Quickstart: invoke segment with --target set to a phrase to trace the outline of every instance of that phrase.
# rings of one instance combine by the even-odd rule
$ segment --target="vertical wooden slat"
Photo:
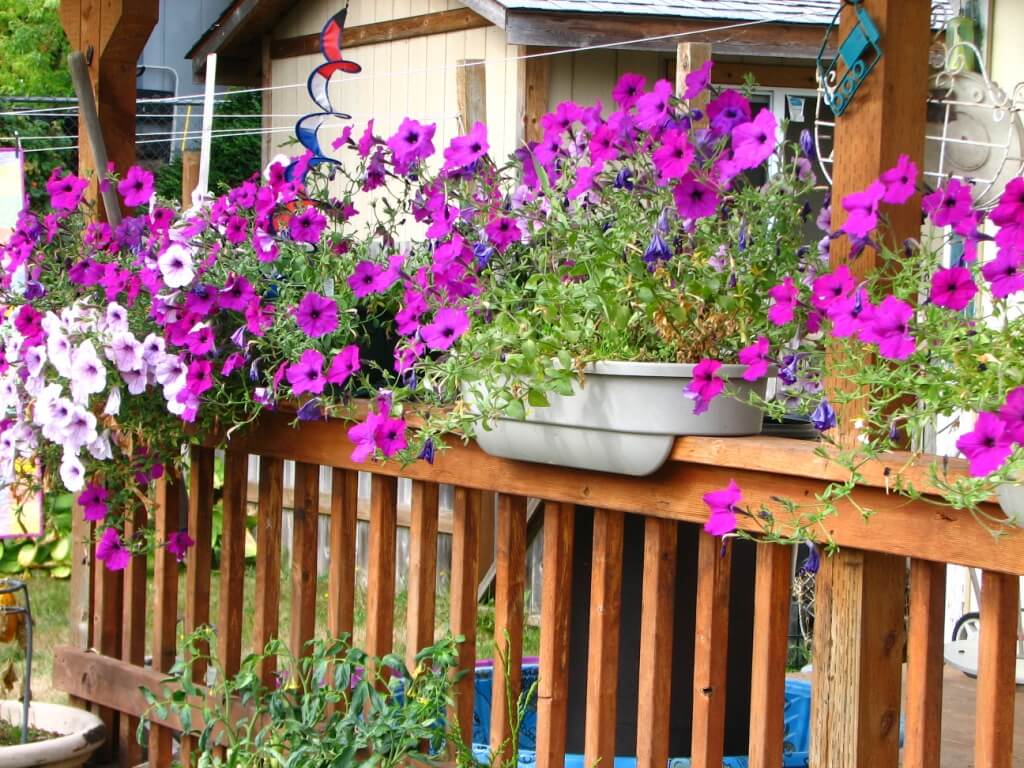
[[[549,111],[549,106],[551,71],[551,57],[540,57],[520,59],[517,74],[519,100],[517,127],[517,143],[543,140],[544,131],[539,119]],[[540,53],[543,49],[530,46],[520,48],[521,54],[530,55]]]
[[[990,768],[1010,768],[1013,760],[1016,651],[1020,604],[1019,576],[985,571],[982,578],[982,590],[980,603],[979,658],[975,739],[975,765]]]
[[[71,557],[72,569],[69,586],[69,624],[71,632],[69,642],[78,649],[85,650],[91,646],[92,625],[91,620],[93,591],[92,554],[92,526],[84,517],[83,509],[77,502],[77,496],[72,508],[72,526],[71,530],[72,552]]]
[[[317,572],[317,550],[319,511],[319,466],[296,461],[295,468],[291,577],[292,585],[290,647],[293,654],[302,655],[307,652],[306,643],[313,638],[315,633]]]
[[[616,711],[618,683],[622,588],[622,572],[624,515],[621,511],[597,509],[594,514],[593,542],[585,732],[585,765],[612,765],[615,757]]]
[[[259,457],[259,474],[257,524],[257,547],[255,593],[256,601],[253,645],[256,652],[262,651],[269,641],[279,636],[279,615],[281,572],[281,545],[283,502],[283,461],[277,458]],[[272,685],[276,667],[275,657],[267,657],[261,665],[260,677],[266,686]]]
[[[914,559],[911,561],[910,584],[909,630],[907,648],[907,659],[905,729],[903,764],[905,768],[940,768],[943,671],[943,645],[947,564]]]
[[[749,764],[751,768],[782,768],[784,748],[784,711],[793,552],[791,547],[760,542],[757,546],[756,577],[755,583],[749,745]],[[728,605],[722,605],[719,610],[726,611]]]
[[[565,756],[568,695],[568,658],[570,639],[571,592],[575,507],[570,504],[546,502],[544,516],[543,564],[539,679],[538,684],[536,755],[539,768],[562,768]]]
[[[248,456],[244,453],[227,449],[225,455],[220,570],[220,591],[218,633],[218,654],[226,676],[233,676],[239,671],[241,656],[243,606],[244,602],[245,552],[246,522],[247,518],[246,495],[248,479]]]
[[[645,522],[644,555],[642,590],[638,713],[637,720],[637,757],[639,765],[661,766],[667,764],[669,747],[673,635],[678,526],[675,521],[650,517]]]
[[[452,522],[451,612],[450,621],[452,634],[465,638],[459,647],[459,671],[464,674],[454,687],[455,702],[454,711],[464,743],[471,744],[474,703],[474,678],[476,634],[478,557],[479,549],[479,532],[481,513],[481,492],[458,487],[454,491]]]
[[[174,663],[176,656],[176,635],[178,612],[178,564],[175,557],[163,547],[154,551],[152,664],[155,671],[167,672]],[[166,542],[168,534],[178,530],[180,518],[180,494],[176,479],[169,470],[157,481],[154,532],[158,542]],[[170,765],[172,758],[172,730],[153,725],[150,730],[149,749],[149,760],[151,765]]]
[[[332,475],[328,617],[328,631],[334,639],[348,634],[350,640],[354,629],[354,616],[358,495],[358,473],[351,470],[334,468]]]
[[[123,629],[121,659],[137,666],[143,666],[146,648],[147,584],[147,559],[143,554],[132,558],[124,573]],[[136,732],[139,722],[137,717],[122,715],[120,719],[120,728],[118,756],[120,765],[126,768],[133,768],[143,760],[143,750],[136,737]],[[130,516],[126,517],[124,534],[126,541],[145,529],[147,522],[146,508],[139,503]]]
[[[699,540],[694,673],[692,745],[691,757],[693,768],[718,768],[722,762],[724,743],[726,676],[728,652],[728,616],[730,597],[731,543],[701,531]]]
[[[496,750],[511,737],[509,702],[518,702],[521,689],[527,517],[527,498],[502,494],[498,499],[498,514],[496,534],[495,631],[494,641],[496,650],[492,681],[490,732],[492,750]],[[498,761],[505,760],[515,753],[519,746],[510,742],[507,749],[499,751]],[[484,514],[485,519],[490,509],[485,499]]]
[[[366,650],[372,656],[380,657],[390,652],[393,644],[395,581],[395,555],[397,523],[397,478],[374,474],[371,481],[371,501],[368,563],[367,567]]]
[[[413,480],[412,487],[409,539],[408,598],[406,655],[408,667],[412,670],[415,665],[415,656],[419,651],[433,643],[435,630],[435,610],[439,496],[439,489],[436,484]]]
[[[98,560],[94,569],[92,631],[94,647],[100,654],[117,658],[121,650],[121,631],[123,584],[122,573],[109,570]],[[118,734],[118,712],[102,707],[97,710],[98,716],[103,720],[109,734]],[[108,761],[114,758],[116,742],[114,738],[99,750],[100,758]]]
[[[188,505],[188,533],[195,543],[186,556],[186,568],[185,633],[190,634],[200,627],[209,624],[212,557],[212,526],[214,479],[214,453],[212,449],[197,446],[191,449]],[[181,744],[182,764],[190,765],[193,742],[192,737],[183,737]],[[192,665],[193,678],[198,681],[204,681],[207,668],[206,662],[198,659]]]

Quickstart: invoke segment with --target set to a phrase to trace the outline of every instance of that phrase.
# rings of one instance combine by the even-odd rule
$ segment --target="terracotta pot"
[[[49,740],[21,745],[0,747],[0,765],[4,768],[75,768],[84,764],[101,745],[107,736],[104,724],[98,717],[84,710],[68,706],[39,702],[32,702],[29,711],[29,723],[31,727],[62,735]],[[22,702],[18,701],[0,701],[0,719],[16,725],[21,725]]]

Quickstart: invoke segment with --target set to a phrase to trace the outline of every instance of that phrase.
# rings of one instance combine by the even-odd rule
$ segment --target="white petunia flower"
[[[194,278],[192,249],[180,243],[171,243],[158,259],[158,265],[165,284],[169,287],[178,288],[188,285]]]
[[[85,469],[81,462],[76,454],[65,450],[60,469],[60,476],[63,484],[66,490],[73,493],[81,491],[84,486]]]
[[[72,358],[72,366],[71,389],[73,399],[79,403],[86,403],[90,395],[102,392],[106,386],[106,370],[96,351],[95,347],[90,340],[86,340],[74,352]]]

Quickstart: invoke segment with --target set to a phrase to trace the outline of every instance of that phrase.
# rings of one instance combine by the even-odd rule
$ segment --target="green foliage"
[[[31,570],[48,574],[51,578],[64,579],[70,578],[72,541],[71,534],[72,495],[67,493],[52,493],[45,496],[45,532],[44,537],[0,540],[0,577],[24,574]]]
[[[139,727],[138,736],[142,744],[149,717],[178,716],[185,732],[197,737],[196,764],[201,768],[214,767],[277,768],[390,768],[410,762],[430,762],[432,751],[441,747],[445,731],[444,711],[451,702],[453,675],[458,663],[457,639],[447,637],[416,655],[417,668],[408,671],[402,659],[393,654],[378,659],[348,645],[347,639],[316,639],[307,644],[305,656],[295,657],[282,640],[272,640],[262,652],[245,657],[237,674],[227,678],[216,654],[217,638],[214,628],[202,627],[184,642],[191,659],[177,662],[172,669],[160,694],[142,689],[150,706]],[[216,680],[209,688],[193,678],[193,665],[200,660],[206,661]],[[266,659],[276,661],[277,685],[265,687],[259,674]],[[197,703],[202,719],[198,721],[193,705]]]
[[[209,187],[212,192],[219,193],[236,186],[252,176],[261,163],[261,138],[259,134],[234,136],[215,134],[212,138]],[[249,131],[261,128],[260,114],[262,107],[260,95],[255,93],[231,94],[215,106],[215,114],[225,115],[252,114],[253,118],[226,118],[214,121],[214,130]],[[157,170],[156,177],[156,188],[158,196],[169,201],[180,201],[182,185],[182,164],[180,153],[177,158]],[[201,112],[193,110],[188,126],[189,131],[195,131],[201,123]]]

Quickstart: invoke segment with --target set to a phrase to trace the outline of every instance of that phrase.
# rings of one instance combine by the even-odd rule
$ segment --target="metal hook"
[[[16,144],[16,151],[18,156],[21,157],[23,152],[22,148],[22,144],[19,131],[15,130],[14,133]]]

